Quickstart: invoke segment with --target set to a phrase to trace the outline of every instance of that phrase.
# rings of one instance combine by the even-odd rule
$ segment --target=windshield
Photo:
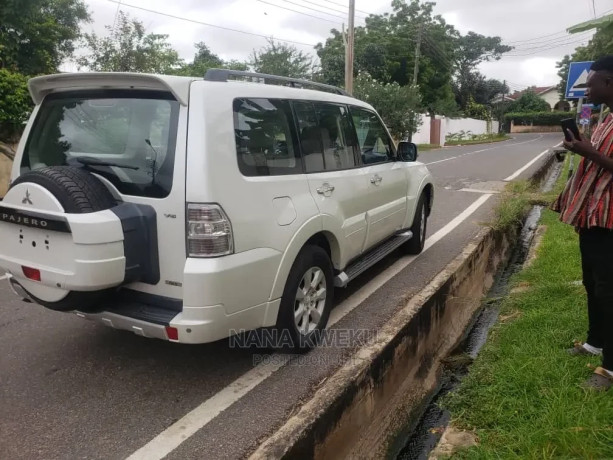
[[[46,97],[39,111],[27,142],[21,166],[24,171],[50,166],[71,165],[85,168],[106,178],[123,194],[162,198],[171,193],[179,104],[169,93],[152,91],[116,90],[102,90],[52,94]]]

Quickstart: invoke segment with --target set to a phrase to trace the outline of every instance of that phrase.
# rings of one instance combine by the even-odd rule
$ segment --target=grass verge
[[[424,151],[428,151],[438,149],[442,148],[441,147],[441,146],[437,144],[417,144],[418,152]]]
[[[497,135],[489,137],[484,139],[468,140],[458,140],[446,141],[445,144],[447,146],[451,146],[472,145],[488,143],[499,142],[511,139],[512,137],[503,133],[502,135]]]
[[[514,277],[511,284],[522,285],[522,292],[510,296],[502,303],[499,323],[491,330],[488,341],[457,391],[448,395],[441,403],[452,412],[453,424],[457,427],[475,432],[479,440],[478,446],[456,452],[454,458],[478,459],[495,458],[613,458],[613,394],[592,392],[579,386],[592,372],[586,365],[598,366],[601,359],[572,357],[565,351],[575,339],[584,339],[587,322],[584,289],[577,281],[582,279],[577,235],[570,226],[560,223],[556,213],[545,211],[541,222],[547,229],[535,260],[529,267]],[[562,174],[556,190],[563,186],[566,175]]]

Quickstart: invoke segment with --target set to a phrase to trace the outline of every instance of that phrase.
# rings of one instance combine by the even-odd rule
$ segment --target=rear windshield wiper
[[[139,169],[139,167],[130,165],[126,165],[108,161],[98,159],[91,157],[81,156],[76,158],[76,161],[84,165],[89,166],[101,166],[118,167],[126,169],[137,170]]]

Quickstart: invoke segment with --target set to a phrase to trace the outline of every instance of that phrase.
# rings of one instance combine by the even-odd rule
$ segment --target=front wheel
[[[419,198],[413,224],[410,230],[412,231],[413,237],[407,242],[403,246],[404,251],[408,254],[420,254],[423,250],[426,238],[427,224],[427,211],[426,198],[423,193]]]
[[[281,337],[288,336],[289,341],[283,340],[282,345],[296,351],[305,351],[317,345],[323,331],[327,324],[333,301],[333,277],[332,266],[329,256],[320,246],[304,246],[299,254],[290,271],[281,301],[277,325],[277,329]]]

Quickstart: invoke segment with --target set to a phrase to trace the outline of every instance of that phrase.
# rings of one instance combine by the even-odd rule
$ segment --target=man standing
[[[560,220],[578,229],[582,262],[583,281],[587,294],[589,328],[586,342],[578,343],[570,350],[571,354],[590,354],[603,356],[602,367],[598,367],[586,383],[587,387],[599,390],[608,390],[613,383],[613,117],[610,113],[595,130],[590,141],[583,139],[575,139],[571,132],[572,140],[563,142],[566,148],[582,157],[574,175],[568,182],[565,189],[553,206],[554,210],[560,212]],[[594,104],[606,104],[609,108],[613,107],[613,55],[601,58],[593,63],[588,77],[586,95]]]

